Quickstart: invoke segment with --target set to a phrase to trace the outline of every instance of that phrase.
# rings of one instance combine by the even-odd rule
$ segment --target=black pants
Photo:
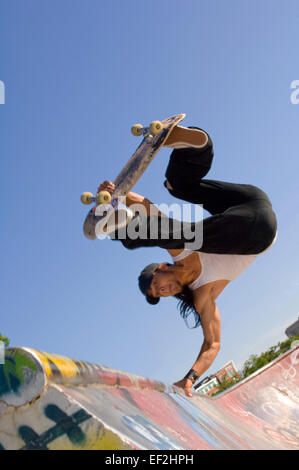
[[[202,251],[207,253],[230,254],[256,254],[265,250],[271,243],[275,236],[277,228],[276,217],[269,199],[265,192],[255,186],[246,184],[237,184],[226,182],[203,179],[210,169],[213,158],[213,149],[211,139],[204,149],[189,148],[172,151],[165,176],[173,189],[168,191],[176,198],[195,204],[202,204],[204,209],[212,215],[200,222],[189,223],[191,231],[196,232],[196,224],[202,224],[203,242],[201,248],[194,251]],[[182,235],[179,240],[174,238],[174,234],[177,230],[177,226],[172,219],[169,219],[170,227],[170,234],[169,239],[162,239],[161,229],[158,233],[158,239],[138,239],[133,240],[127,237],[121,241],[126,248],[131,249],[142,247],[156,246],[167,249],[175,249],[184,248],[186,243],[190,244],[193,240],[187,239]],[[150,225],[160,223],[160,216],[152,217],[139,217],[139,224],[146,224],[149,233]],[[118,238],[117,232],[114,238]]]

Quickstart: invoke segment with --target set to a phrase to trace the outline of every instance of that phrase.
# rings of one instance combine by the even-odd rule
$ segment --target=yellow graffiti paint
[[[42,363],[45,372],[48,377],[52,374],[51,367],[48,361],[47,360],[42,354],[35,350],[32,350],[33,353],[39,358]]]
[[[46,374],[49,378],[53,375],[53,371],[51,361],[55,365],[63,377],[68,377],[66,378],[74,377],[80,374],[80,370],[76,364],[73,360],[59,355],[54,354],[50,354],[43,352],[38,351],[34,351],[41,361],[43,365]]]

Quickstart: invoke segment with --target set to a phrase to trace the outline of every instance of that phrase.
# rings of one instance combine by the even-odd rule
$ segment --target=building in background
[[[219,382],[216,376],[210,376],[205,378],[200,382],[194,386],[194,389],[199,393],[207,395],[211,395],[217,391],[219,387]]]
[[[285,333],[288,337],[289,338],[297,334],[299,334],[299,317],[298,320],[287,328],[285,332]]]
[[[212,375],[205,378],[200,382],[193,387],[199,393],[204,394],[211,395],[217,392],[219,388],[219,385],[225,381],[235,378],[241,378],[235,366],[233,361],[231,361],[221,368],[217,373]]]

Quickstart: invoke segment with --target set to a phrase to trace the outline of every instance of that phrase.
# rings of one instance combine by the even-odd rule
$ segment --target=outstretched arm
[[[200,376],[211,366],[215,359],[220,349],[221,327],[221,321],[219,311],[214,301],[211,297],[204,305],[200,313],[202,325],[204,336],[204,341],[200,352],[195,362],[192,367],[197,373]]]
[[[221,327],[221,321],[219,311],[212,296],[210,294],[204,303],[199,297],[195,303],[195,307],[201,318],[204,336],[204,340],[199,354],[191,369],[184,379],[174,384],[184,389],[187,396],[192,397],[191,388],[194,383],[213,363],[220,349]]]

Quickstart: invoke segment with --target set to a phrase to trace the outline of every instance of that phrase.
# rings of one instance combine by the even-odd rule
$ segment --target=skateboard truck
[[[82,203],[87,205],[93,203],[93,202],[97,204],[97,205],[104,204],[109,204],[111,201],[111,194],[107,191],[101,191],[95,196],[90,192],[84,192],[81,196],[81,201]]]
[[[153,121],[150,125],[149,127],[145,127],[140,124],[136,124],[132,126],[131,131],[131,133],[135,136],[139,136],[143,135],[147,137],[147,136],[151,135],[153,136],[157,135],[161,133],[163,129],[163,124],[159,121]]]

